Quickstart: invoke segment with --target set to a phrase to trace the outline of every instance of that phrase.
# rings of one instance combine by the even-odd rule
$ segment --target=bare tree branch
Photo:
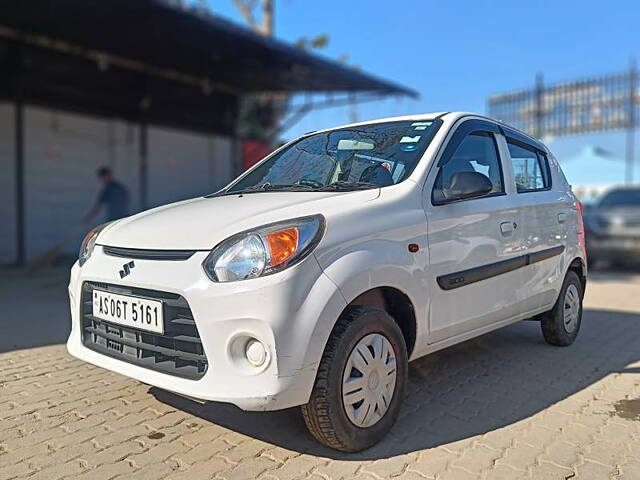
[[[257,4],[257,0],[233,0],[233,3],[245,20],[249,25],[254,30],[258,28],[254,14],[254,11]]]
[[[263,35],[268,36],[273,36],[274,32],[274,4],[273,0],[262,0],[262,25],[261,29]]]

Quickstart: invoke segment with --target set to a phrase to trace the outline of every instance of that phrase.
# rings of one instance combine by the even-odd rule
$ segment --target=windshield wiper
[[[220,196],[237,195],[264,192],[307,191],[311,192],[334,191],[347,191],[362,190],[376,188],[381,188],[376,184],[368,182],[352,181],[337,181],[321,187],[314,187],[310,185],[298,183],[292,184],[271,184],[269,182],[237,190],[227,190],[208,196]]]
[[[324,186],[320,188],[314,189],[317,191],[345,191],[362,190],[376,188],[380,188],[380,185],[375,184],[370,182],[352,181],[337,181]]]
[[[311,191],[316,189],[308,185],[300,184],[272,184],[267,182],[262,184],[253,186],[238,190],[229,190],[220,192],[219,196],[232,195],[237,195],[249,193],[255,193],[267,191]]]
[[[281,185],[273,185],[266,189],[272,191],[313,191],[317,189],[309,185],[302,184],[296,183],[297,184]]]

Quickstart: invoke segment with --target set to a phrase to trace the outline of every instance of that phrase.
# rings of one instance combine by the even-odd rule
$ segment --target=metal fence
[[[488,101],[488,113],[492,117],[514,126],[538,138],[545,136],[561,136],[585,133],[626,129],[628,133],[627,138],[627,181],[631,182],[633,178],[634,150],[634,133],[638,124],[640,103],[640,76],[633,60],[627,72],[611,74],[582,80],[545,85],[541,74],[536,77],[535,87],[492,96]]]

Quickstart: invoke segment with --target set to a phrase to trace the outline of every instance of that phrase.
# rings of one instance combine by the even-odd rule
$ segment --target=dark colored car
[[[587,250],[589,261],[593,264],[600,260],[606,260],[615,265],[624,265],[640,263],[640,187],[621,187],[611,190],[603,195],[597,203],[585,209],[584,218]]]

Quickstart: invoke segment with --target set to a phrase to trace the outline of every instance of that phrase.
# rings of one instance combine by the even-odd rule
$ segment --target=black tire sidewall
[[[560,346],[567,346],[572,344],[575,340],[580,330],[582,319],[583,308],[582,301],[584,294],[582,284],[577,274],[573,271],[569,271],[566,276],[561,290],[558,299],[551,312],[543,317],[541,324],[544,336],[548,343]],[[577,325],[573,332],[567,332],[564,326],[564,302],[567,289],[571,285],[575,285],[578,290],[580,301]]]
[[[336,349],[336,354],[333,358],[327,381],[329,386],[328,399],[336,434],[351,451],[359,451],[376,443],[386,435],[395,422],[400,410],[406,386],[408,367],[406,347],[401,331],[393,319],[383,310],[371,307],[360,307],[352,318],[345,330],[337,340]],[[345,411],[342,398],[342,385],[344,369],[348,358],[358,342],[367,335],[376,333],[380,334],[387,338],[393,347],[396,359],[396,383],[392,399],[389,408],[383,417],[375,424],[366,428],[362,428],[355,425],[350,421]]]

